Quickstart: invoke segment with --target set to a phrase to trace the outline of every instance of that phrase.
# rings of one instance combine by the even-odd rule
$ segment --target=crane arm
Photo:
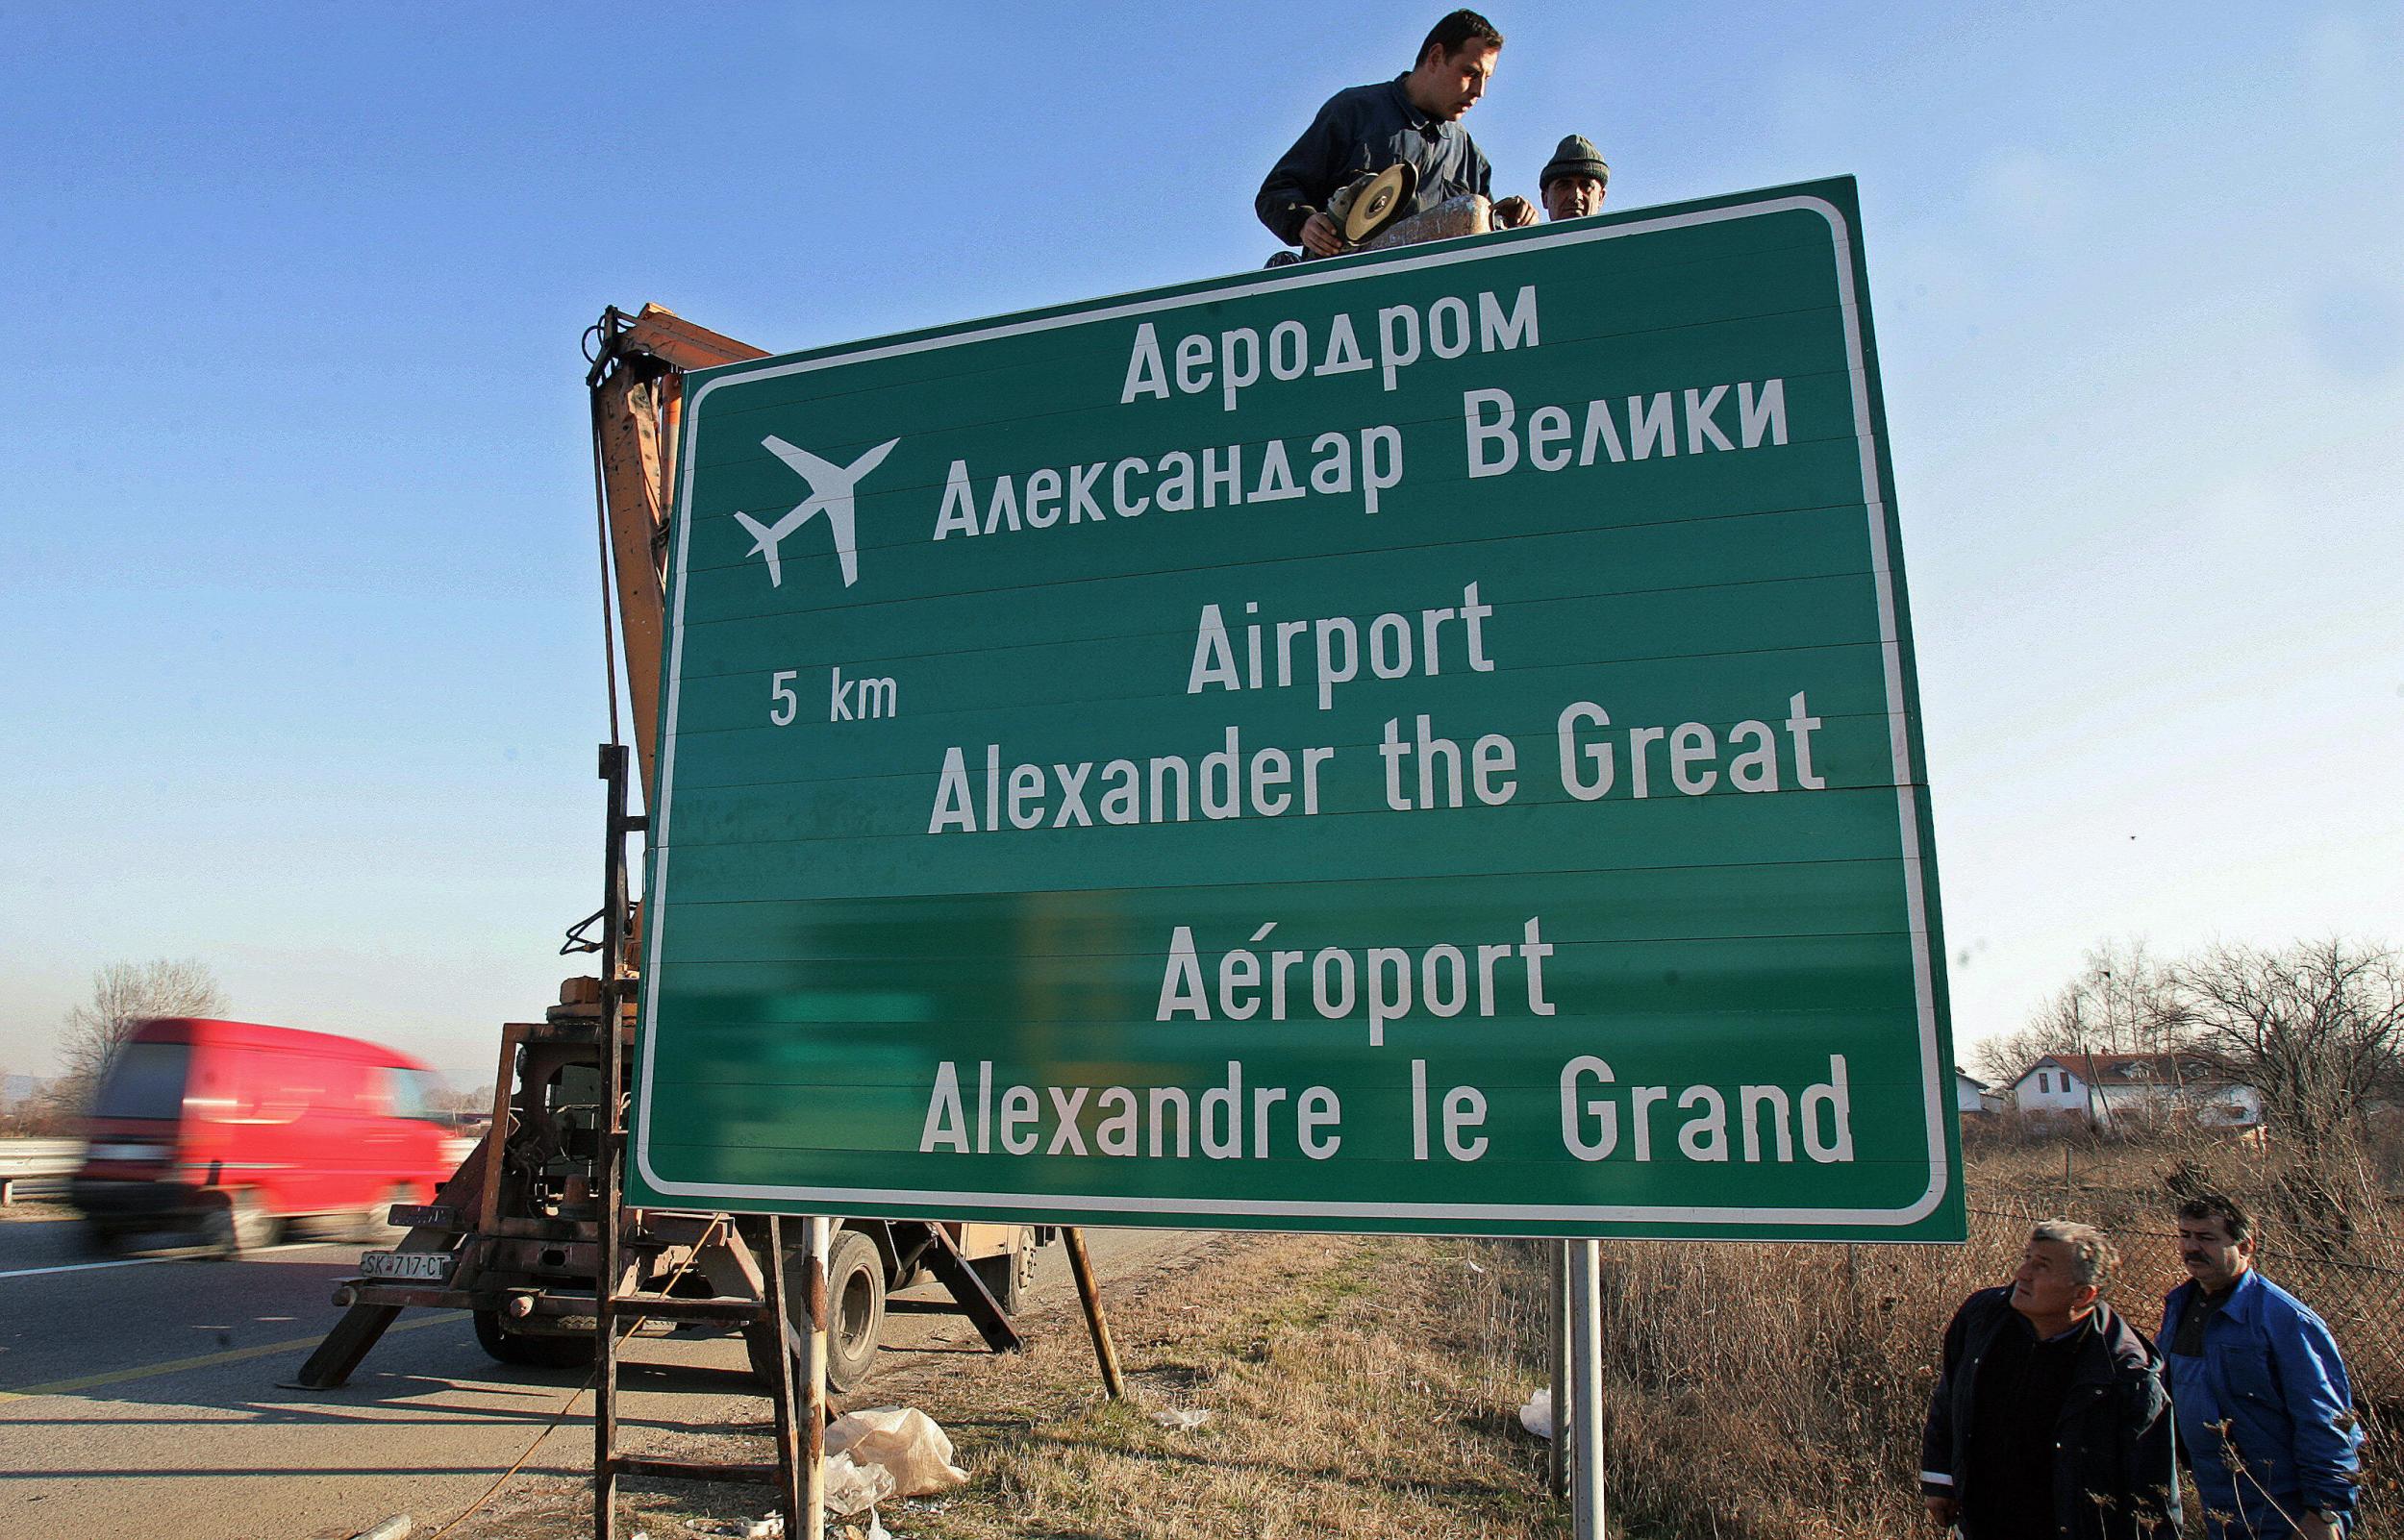
[[[657,714],[665,612],[664,582],[666,523],[672,501],[684,374],[689,370],[766,357],[764,351],[692,323],[661,307],[647,304],[632,317],[611,307],[593,329],[599,339],[589,377],[597,467],[602,485],[634,730],[645,807],[654,806]]]

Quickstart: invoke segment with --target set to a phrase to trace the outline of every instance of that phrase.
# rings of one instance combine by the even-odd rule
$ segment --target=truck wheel
[[[882,1258],[872,1238],[859,1230],[837,1230],[831,1245],[828,1264],[829,1333],[827,1379],[830,1391],[851,1391],[866,1378],[878,1347],[886,1307],[886,1279]],[[805,1252],[789,1251],[783,1262],[788,1311],[797,1331],[807,1331],[807,1320],[801,1304]],[[775,1371],[773,1335],[761,1328],[745,1330],[746,1351],[753,1372],[763,1379],[772,1381]]]
[[[488,1355],[501,1363],[544,1368],[577,1368],[591,1363],[596,1349],[589,1334],[541,1335],[512,1331],[498,1309],[477,1309],[472,1312],[476,1339]]]
[[[271,1246],[281,1230],[281,1219],[265,1211],[255,1194],[243,1189],[229,1193],[223,1205],[210,1211],[203,1222],[204,1242],[221,1257],[229,1259]]]
[[[384,1191],[379,1200],[361,1215],[350,1238],[363,1244],[381,1245],[397,1241],[407,1233],[407,1230],[388,1224],[389,1208],[396,1205],[405,1205],[413,1201],[413,1189],[405,1184],[394,1184]]]
[[[1011,1252],[999,1255],[976,1259],[969,1264],[976,1276],[1008,1315],[1015,1316],[1021,1309],[1027,1291],[1031,1287],[1037,1260],[1031,1235],[1022,1230],[1018,1242]]]
[[[886,1281],[882,1258],[872,1239],[859,1230],[838,1230],[831,1248],[828,1267],[829,1338],[827,1376],[832,1389],[847,1392],[865,1379],[879,1344],[886,1308]]]

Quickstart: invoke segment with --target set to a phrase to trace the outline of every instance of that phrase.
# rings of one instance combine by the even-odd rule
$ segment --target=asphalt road
[[[332,1282],[354,1272],[358,1244],[292,1244],[232,1262],[169,1256],[93,1262],[79,1251],[72,1223],[26,1217],[0,1222],[0,1540],[120,1540],[129,1535],[276,1540],[348,1534],[392,1513],[412,1513],[426,1533],[469,1504],[532,1445],[526,1472],[574,1476],[590,1471],[589,1396],[544,1436],[587,1373],[502,1366],[483,1354],[464,1313],[405,1312],[342,1389],[323,1393],[283,1388],[338,1315],[328,1303]],[[764,1403],[749,1397],[739,1339],[682,1337],[641,1339],[620,1405],[623,1435],[638,1449],[648,1434],[760,1418]],[[1104,1283],[1205,1239],[1193,1231],[1091,1230],[1088,1238]],[[977,1346],[965,1321],[947,1315],[889,1316],[887,1344],[907,1353]],[[1066,1265],[1058,1246],[1043,1252],[1036,1297],[1068,1297]],[[873,1378],[855,1400],[873,1401]]]

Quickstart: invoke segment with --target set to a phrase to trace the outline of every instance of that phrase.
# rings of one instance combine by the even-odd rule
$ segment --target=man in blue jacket
[[[2173,1435],[2159,1356],[2139,1331],[2099,1299],[2116,1258],[2106,1237],[2091,1226],[2051,1219],[2034,1228],[2011,1285],[1977,1292],[1962,1304],[1945,1335],[1941,1375],[1931,1400],[1919,1475],[1929,1518],[1940,1530],[1957,1525],[1966,1540],[2162,1540],[2176,1533],[2179,1511]]]
[[[2166,1357],[2179,1441],[2190,1462],[2214,1540],[2270,1540],[2274,1537],[2337,1540],[2351,1520],[2360,1439],[2345,1368],[2328,1328],[2311,1308],[2254,1270],[2255,1230],[2247,1211],[2226,1196],[2205,1193],[2177,1208],[2177,1245],[2191,1279],[2167,1295],[2159,1343]]]

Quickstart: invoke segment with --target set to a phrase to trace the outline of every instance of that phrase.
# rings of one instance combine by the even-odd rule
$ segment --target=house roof
[[[1983,1092],[1991,1089],[1990,1085],[1960,1067],[1956,1066],[1954,1072],[1958,1080],[1966,1082]]]
[[[2082,1080],[2100,1085],[2164,1084],[2202,1087],[2228,1083],[2227,1078],[2210,1060],[2196,1055],[2166,1053],[2143,1054],[2095,1053],[2044,1056],[2023,1072],[2020,1081],[2043,1067],[2064,1070]]]

